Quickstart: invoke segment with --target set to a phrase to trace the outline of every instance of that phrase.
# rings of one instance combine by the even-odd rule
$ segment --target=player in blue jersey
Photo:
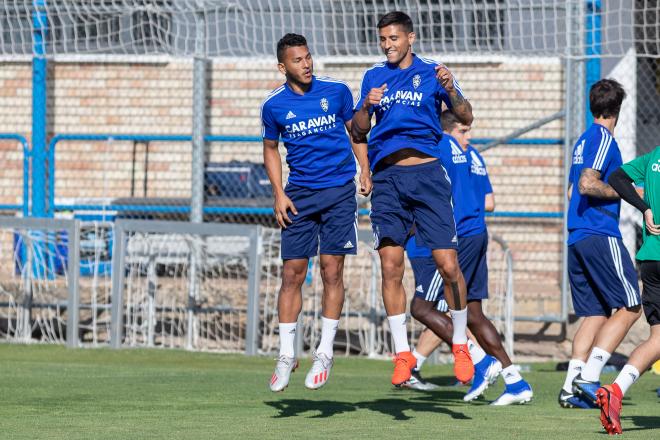
[[[282,283],[278,299],[280,353],[270,384],[271,391],[282,391],[288,384],[291,373],[297,366],[294,348],[296,325],[302,305],[301,288],[307,272],[309,258],[320,253],[320,265],[323,284],[321,341],[314,355],[312,367],[306,377],[305,386],[316,390],[327,382],[333,363],[333,345],[344,300],[343,271],[344,255],[357,253],[357,208],[354,178],[356,173],[354,153],[361,168],[359,193],[366,195],[371,191],[371,181],[365,144],[352,144],[346,131],[351,129],[353,97],[349,87],[343,82],[313,75],[313,62],[304,37],[296,34],[286,34],[277,44],[278,68],[287,81],[268,95],[262,106],[263,140],[264,163],[273,189],[275,215],[281,230]],[[278,146],[280,137],[287,151],[286,158],[290,171],[286,188],[282,184],[282,167]]]
[[[470,127],[461,123],[452,112],[444,111],[440,119],[445,133],[438,147],[438,155],[452,182],[452,192],[455,203],[454,215],[458,237],[458,261],[467,283],[468,327],[480,346],[472,343],[468,345],[475,367],[474,382],[463,400],[470,401],[479,397],[496,378],[500,371],[505,383],[505,392],[491,404],[498,406],[529,402],[533,396],[532,390],[512,363],[502,344],[499,334],[483,312],[481,301],[488,298],[488,280],[487,257],[488,235],[485,221],[486,201],[488,197],[494,210],[492,189],[483,160],[478,151],[469,145]],[[447,304],[442,294],[442,279],[437,271],[429,249],[416,243],[416,237],[412,235],[406,247],[415,276],[416,292],[411,304],[411,314],[442,339],[449,342],[451,322],[446,316]],[[439,341],[433,346],[428,346],[425,339],[429,338],[428,333],[420,338],[416,352],[426,357],[439,345]]]
[[[574,337],[567,375],[558,398],[560,406],[568,408],[590,408],[595,406],[601,371],[630,328],[641,314],[638,278],[630,256],[622,241],[619,226],[620,199],[614,189],[606,183],[610,174],[622,165],[621,153],[613,134],[625,92],[620,84],[610,79],[604,79],[595,83],[590,90],[590,108],[595,121],[582,135],[574,146],[569,180],[568,241],[568,269],[574,310],[577,316],[584,318]]]
[[[467,346],[466,325],[467,321],[466,286],[457,261],[457,240],[452,208],[450,183],[445,171],[434,154],[442,135],[440,117],[443,101],[463,123],[470,124],[472,120],[472,109],[451,73],[444,65],[418,56],[411,51],[416,37],[410,17],[404,13],[396,11],[384,15],[377,24],[381,48],[387,58],[386,62],[378,63],[364,73],[360,98],[355,107],[352,133],[355,141],[363,141],[370,131],[368,146],[369,160],[373,173],[373,192],[371,202],[371,220],[377,248],[381,259],[383,299],[393,339],[396,354],[392,384],[399,385],[409,379],[417,361],[410,351],[406,330],[406,297],[402,282],[404,267],[404,245],[414,224],[419,242],[432,249],[434,259],[445,283],[445,292],[454,324],[453,336],[454,370],[459,381],[468,382],[474,372]],[[375,113],[376,122],[372,128],[372,118]]]

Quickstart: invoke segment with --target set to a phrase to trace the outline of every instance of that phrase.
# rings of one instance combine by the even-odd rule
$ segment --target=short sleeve
[[[611,158],[611,149],[610,147],[613,141],[613,137],[606,129],[600,128],[597,135],[592,136],[587,139],[584,145],[583,155],[584,167],[593,169],[597,171],[601,171],[606,168]]]
[[[342,85],[342,99],[341,116],[343,120],[347,122],[351,120],[353,116],[353,107],[354,102],[352,93],[350,89],[347,85]]]
[[[271,109],[269,105],[265,102],[262,106],[261,112],[262,126],[262,137],[265,139],[275,140],[279,140],[280,133],[276,122]]]
[[[359,98],[356,103],[354,107],[354,111],[358,111],[362,106],[364,101],[368,95],[372,87],[370,79],[368,75],[368,70],[364,75],[361,83],[360,94]],[[373,106],[370,110],[370,114],[374,113],[373,112]]]
[[[644,182],[646,173],[649,163],[652,158],[652,152],[645,155],[639,157],[621,166],[622,170],[637,184]]]
[[[483,178],[483,186],[484,194],[489,194],[493,193],[493,189],[491,183],[488,173],[486,173],[486,174]]]

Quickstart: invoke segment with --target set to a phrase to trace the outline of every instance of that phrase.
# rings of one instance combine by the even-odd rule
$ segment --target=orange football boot
[[[452,344],[452,352],[454,356],[454,372],[457,379],[463,383],[467,383],[474,377],[474,367],[468,348],[468,344]]]
[[[414,355],[409,351],[404,351],[397,354],[393,360],[394,365],[394,370],[392,378],[392,384],[397,386],[402,384],[410,379],[412,370],[416,367],[416,359]]]

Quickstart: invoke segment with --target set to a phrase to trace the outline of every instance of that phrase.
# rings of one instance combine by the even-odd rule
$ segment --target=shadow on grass
[[[395,420],[408,420],[414,418],[414,413],[420,413],[424,412],[438,414],[446,414],[453,419],[466,420],[471,419],[463,413],[447,408],[448,404],[452,405],[456,403],[456,397],[463,394],[451,391],[447,393],[419,394],[418,398],[409,399],[401,398],[384,398],[371,401],[365,401],[353,403],[324,400],[285,399],[277,401],[264,402],[268,405],[279,411],[273,418],[298,417],[305,413],[318,413],[307,417],[311,418],[326,418],[360,409],[365,409],[391,416]]]
[[[622,417],[623,422],[623,429],[624,433],[632,431],[639,431],[656,429],[660,429],[660,416],[636,416],[632,415]],[[635,426],[630,428],[626,428],[625,421],[631,421]]]

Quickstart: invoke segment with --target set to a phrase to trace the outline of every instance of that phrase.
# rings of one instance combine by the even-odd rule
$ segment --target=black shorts
[[[643,287],[642,302],[645,315],[649,325],[653,326],[660,324],[660,261],[641,261],[641,279],[643,283]]]

